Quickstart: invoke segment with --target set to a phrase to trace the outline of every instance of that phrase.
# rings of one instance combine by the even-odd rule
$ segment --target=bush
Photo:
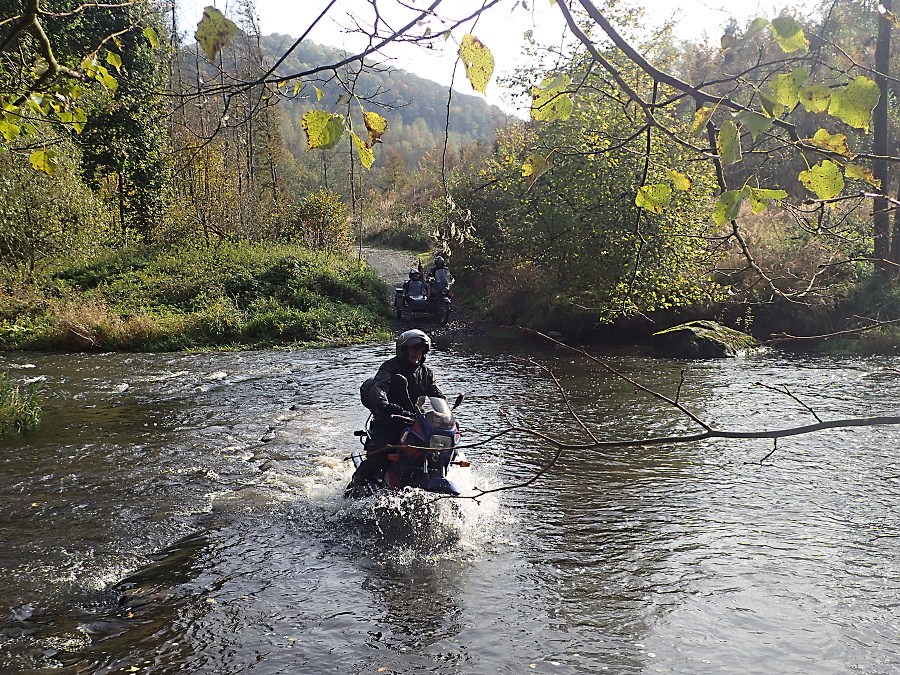
[[[42,411],[38,403],[37,396],[32,392],[23,392],[20,386],[10,381],[5,374],[0,373],[0,437],[23,432],[34,427],[39,423]]]
[[[10,296],[0,294],[0,348],[87,350],[141,349],[170,350],[210,346],[263,346],[288,343],[321,344],[346,343],[385,337],[389,334],[385,297],[388,291],[372,270],[357,265],[356,259],[290,245],[241,242],[206,248],[191,246],[133,248],[60,270],[42,289],[20,287]]]

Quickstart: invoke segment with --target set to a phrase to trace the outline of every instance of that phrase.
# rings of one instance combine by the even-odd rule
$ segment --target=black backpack
[[[373,391],[375,378],[372,377],[365,380],[360,387],[360,398],[362,405],[374,413],[376,410],[377,399]]]

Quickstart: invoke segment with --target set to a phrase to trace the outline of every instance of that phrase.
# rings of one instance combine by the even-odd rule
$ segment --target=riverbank
[[[0,290],[0,350],[115,351],[168,351],[209,348],[224,349],[281,346],[334,346],[388,339],[392,328],[384,299],[388,290],[381,278],[354,255],[338,256],[289,244],[222,243],[214,248],[186,247],[134,247],[76,264],[58,266],[30,284],[6,283]]]

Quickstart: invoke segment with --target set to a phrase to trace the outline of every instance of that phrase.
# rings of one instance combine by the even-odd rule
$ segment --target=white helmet
[[[396,354],[401,357],[406,357],[405,351],[408,346],[415,345],[423,345],[425,353],[429,351],[431,344],[431,340],[426,333],[418,329],[412,329],[404,332],[399,335],[396,342]]]

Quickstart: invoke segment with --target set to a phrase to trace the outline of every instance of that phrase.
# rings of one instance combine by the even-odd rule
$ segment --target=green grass
[[[20,386],[10,381],[5,374],[0,373],[0,437],[8,436],[25,431],[34,427],[39,423],[41,416],[41,411],[36,394],[22,390]]]
[[[385,285],[370,268],[357,266],[356,258],[311,251],[299,246],[242,242],[223,244],[213,248],[188,246],[125,249],[99,258],[57,269],[39,288],[21,289],[0,297],[0,348],[60,350],[177,350],[214,347],[229,348],[293,345],[336,345],[383,339],[390,335]]]

